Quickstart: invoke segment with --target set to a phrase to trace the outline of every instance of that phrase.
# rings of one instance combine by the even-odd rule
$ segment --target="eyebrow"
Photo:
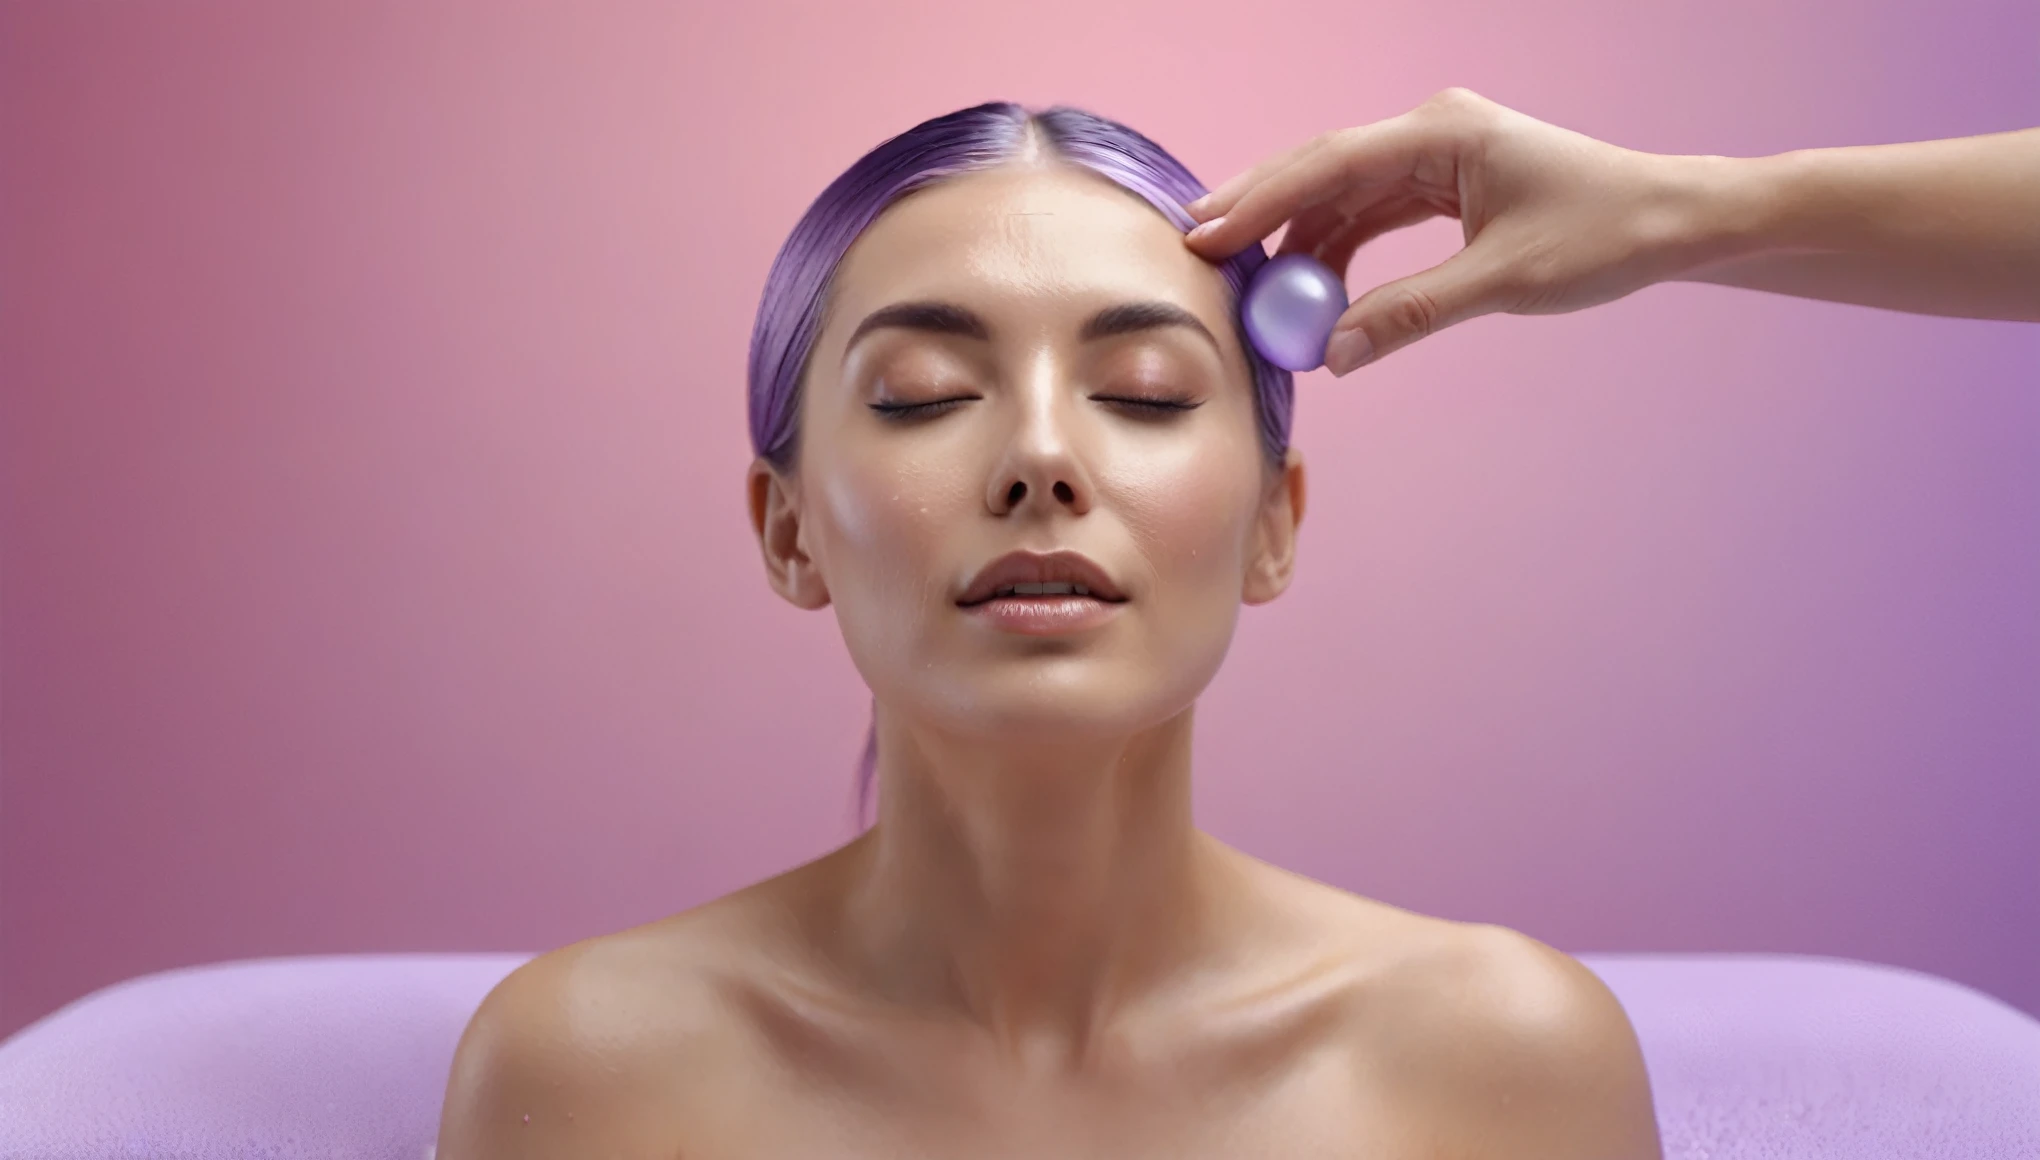
[[[874,311],[859,323],[846,344],[846,354],[866,335],[879,329],[894,328],[955,335],[989,341],[991,331],[982,318],[965,307],[942,301],[911,301],[893,304]],[[1223,353],[1215,335],[1193,314],[1175,304],[1159,301],[1137,301],[1113,305],[1097,312],[1085,321],[1078,335],[1085,342],[1107,337],[1166,327],[1182,327],[1194,331]]]

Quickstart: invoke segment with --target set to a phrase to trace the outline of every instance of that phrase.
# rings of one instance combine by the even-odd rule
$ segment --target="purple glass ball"
[[[1334,326],[1349,304],[1342,278],[1317,259],[1304,253],[1289,253],[1272,258],[1257,269],[1244,293],[1241,308],[1246,331],[1255,348],[1273,364],[1291,371],[1308,371],[1323,365],[1326,343]]]

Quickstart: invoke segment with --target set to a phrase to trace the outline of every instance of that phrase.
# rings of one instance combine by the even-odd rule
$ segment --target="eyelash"
[[[1092,396],[1097,401],[1115,405],[1132,407],[1138,412],[1156,417],[1192,410],[1202,405],[1187,398],[1145,399],[1111,396]],[[968,398],[953,398],[920,404],[868,404],[883,420],[898,421],[936,415],[972,399]]]

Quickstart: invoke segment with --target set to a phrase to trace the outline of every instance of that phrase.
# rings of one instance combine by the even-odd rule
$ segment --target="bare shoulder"
[[[1496,924],[1460,922],[1424,915],[1270,867],[1266,897],[1284,900],[1271,908],[1291,917],[1285,927],[1319,940],[1330,930],[1349,968],[1342,1022],[1371,1079],[1411,1133],[1409,1151],[1452,1160],[1663,1160],[1654,1104],[1639,1042],[1621,1002],[1598,976],[1575,958],[1523,933]]]
[[[1576,959],[1516,930],[1493,924],[1445,922],[1383,985],[1397,1001],[1383,1005],[1392,1052],[1425,1102],[1434,1102],[1440,1123],[1451,1123],[1455,1153],[1470,1160],[1506,1157],[1510,1160],[1661,1160],[1662,1152],[1649,1082],[1636,1033],[1618,999],[1599,977]]]
[[[450,1073],[434,1160],[508,1160],[586,1156],[594,1160],[671,1160],[680,1129],[675,1092],[697,1089],[687,1071],[709,1072],[717,1059],[727,1060],[733,1033],[715,993],[716,940],[698,917],[690,915],[569,945],[522,964],[490,990],[464,1029]]]

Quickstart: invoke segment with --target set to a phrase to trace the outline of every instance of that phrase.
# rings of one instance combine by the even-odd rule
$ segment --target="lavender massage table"
[[[220,963],[141,976],[83,997],[0,1042],[0,1160],[429,1160],[452,1054],[466,1021],[489,989],[530,954],[434,954],[297,957]],[[1971,988],[1909,970],[1833,958],[1723,954],[1582,954],[1622,1001],[1639,1033],[1653,1084],[1666,1160],[2040,1160],[2040,1021]]]

